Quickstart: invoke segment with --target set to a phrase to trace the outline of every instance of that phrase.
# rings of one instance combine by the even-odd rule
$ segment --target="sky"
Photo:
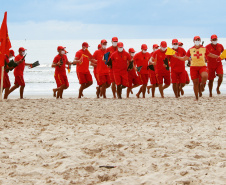
[[[8,17],[8,29],[10,39],[17,40],[22,40],[26,39],[33,40],[65,40],[88,39],[109,39],[116,36],[122,39],[136,39],[181,38],[193,38],[196,34],[204,38],[209,38],[212,34],[216,34],[222,38],[226,38],[226,0],[110,0],[25,0],[21,1],[15,0],[0,0],[0,21],[2,21],[5,11],[7,11]]]

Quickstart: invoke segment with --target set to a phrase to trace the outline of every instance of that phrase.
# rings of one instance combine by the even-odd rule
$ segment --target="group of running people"
[[[93,72],[97,82],[96,92],[97,98],[101,97],[106,98],[106,89],[111,87],[114,98],[122,99],[122,89],[127,87],[127,99],[131,93],[133,93],[132,89],[136,87],[140,86],[138,93],[136,95],[138,99],[141,94],[144,99],[146,92],[152,93],[152,97],[155,97],[155,90],[158,86],[162,98],[164,98],[164,89],[168,88],[172,82],[173,89],[176,99],[184,94],[183,87],[191,81],[185,68],[185,60],[190,68],[190,75],[193,82],[195,96],[196,100],[201,96],[206,84],[206,81],[209,80],[209,94],[211,98],[214,78],[218,76],[217,94],[220,94],[220,88],[223,78],[223,68],[220,56],[224,49],[223,45],[218,43],[218,39],[217,35],[212,35],[210,39],[211,43],[204,47],[201,43],[201,39],[198,35],[193,38],[194,45],[186,52],[183,48],[183,44],[176,39],[172,39],[172,48],[167,47],[167,43],[163,40],[160,45],[154,44],[152,53],[147,52],[148,48],[146,44],[141,44],[141,51],[137,52],[132,48],[129,48],[128,53],[124,48],[124,44],[118,41],[117,37],[112,37],[112,46],[107,47],[107,42],[104,38],[98,46],[97,50],[92,54],[88,50],[89,46],[87,42],[82,43],[82,48],[76,52],[73,62],[69,62],[67,56],[67,52],[63,46],[57,46],[58,55],[54,59],[52,65],[55,70],[54,76],[58,87],[53,89],[53,96],[57,98],[62,98],[64,90],[70,86],[67,78],[66,69],[72,65],[76,65],[77,76],[80,84],[78,98],[83,98],[83,90],[89,87],[94,83],[89,68],[90,64],[94,68]],[[23,98],[23,93],[25,85],[23,77],[23,72],[26,65],[31,67],[32,64],[25,63],[24,55],[26,50],[21,47],[18,54],[14,60],[17,64],[14,70],[15,81],[14,86],[10,88],[10,84],[7,72],[12,69],[5,64],[3,85],[5,90],[4,98],[7,98],[10,93],[20,86],[20,98]],[[9,54],[4,62],[8,63],[10,58],[14,56],[14,51],[10,50]],[[175,51],[169,55],[168,50]],[[147,86],[149,79],[151,85]]]

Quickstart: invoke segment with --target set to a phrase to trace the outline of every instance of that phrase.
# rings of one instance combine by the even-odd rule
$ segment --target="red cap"
[[[217,39],[218,38],[217,35],[215,35],[215,34],[211,36],[211,39]]]
[[[118,42],[117,45],[117,47],[123,47],[124,46],[122,42]]]
[[[19,48],[19,53],[21,51],[25,51],[26,49],[22,47]]]
[[[57,49],[57,51],[61,50],[65,50],[66,47],[60,46],[58,46]]]
[[[173,44],[177,43],[178,45],[178,40],[177,39],[173,39],[172,41],[172,45]]]
[[[141,47],[142,50],[147,50],[148,48],[146,44],[142,44]]]
[[[153,47],[154,48],[158,48],[159,47],[158,44],[154,44]]]
[[[183,46],[183,43],[181,42],[178,43],[179,46]]]
[[[200,40],[202,39],[198,36],[196,36],[195,35],[194,40],[200,39]]]
[[[87,42],[83,42],[82,44],[82,48],[83,46],[88,48],[89,46]]]
[[[160,44],[161,47],[166,48],[167,47],[167,43],[164,41],[163,40]]]
[[[9,50],[9,52],[12,56],[16,57],[15,56],[14,54],[15,54],[14,51],[15,50]]]
[[[112,40],[114,42],[118,42],[118,38],[117,37],[113,37]]]
[[[129,50],[129,53],[135,53],[135,52],[134,48],[129,48],[128,52]]]
[[[98,49],[101,49],[101,44],[98,44]]]
[[[101,44],[106,43],[108,42],[104,39],[102,41],[101,39]]]

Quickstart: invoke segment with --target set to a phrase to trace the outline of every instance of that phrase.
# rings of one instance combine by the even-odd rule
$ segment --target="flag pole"
[[[2,96],[3,88],[3,84],[4,70],[4,66],[2,66],[1,69],[1,88],[0,97],[0,101],[4,100],[3,99]]]

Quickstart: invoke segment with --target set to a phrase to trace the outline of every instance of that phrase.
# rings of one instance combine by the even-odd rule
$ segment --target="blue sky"
[[[191,38],[197,34],[204,38],[209,38],[211,34],[216,34],[220,37],[226,37],[226,1],[224,0],[145,0],[113,0],[109,1],[97,0],[27,0],[20,1],[16,0],[0,0],[0,19],[1,21],[6,10],[8,13],[8,26],[10,39],[20,40],[24,39],[41,40],[45,40],[92,39],[100,39],[104,38],[108,39],[114,36],[117,36],[123,39],[143,39],[166,38]]]

